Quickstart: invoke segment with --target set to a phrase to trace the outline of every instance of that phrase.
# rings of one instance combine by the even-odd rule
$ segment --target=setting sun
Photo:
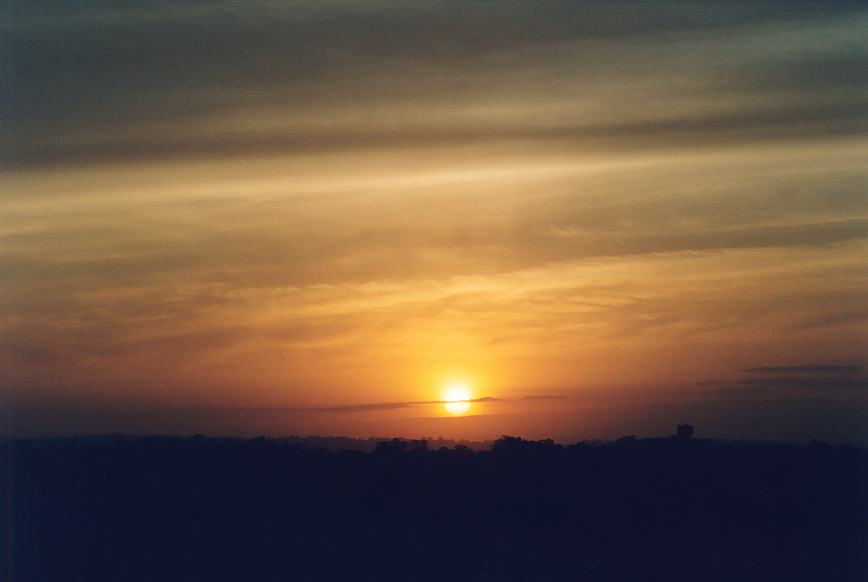
[[[470,392],[468,386],[461,384],[454,384],[447,387],[444,393],[444,406],[447,412],[453,415],[462,415],[468,412],[471,406],[470,399]]]

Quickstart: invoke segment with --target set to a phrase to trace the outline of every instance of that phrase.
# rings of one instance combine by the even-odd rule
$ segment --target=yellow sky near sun
[[[16,371],[50,392],[60,383],[98,394],[208,404],[319,405],[433,399],[452,375],[471,379],[479,395],[508,396],[609,384],[689,382],[752,364],[758,350],[771,362],[807,351],[819,359],[850,353],[858,330],[846,321],[820,332],[810,327],[861,297],[860,240],[824,240],[826,228],[847,230],[859,216],[817,203],[801,208],[748,192],[769,180],[820,180],[858,168],[866,145],[853,141],[833,146],[824,144],[616,157],[551,156],[513,151],[505,160],[491,154],[470,158],[445,149],[410,167],[400,155],[345,156],[331,160],[244,160],[17,175],[6,181],[3,231],[9,251],[24,258],[7,298],[16,315],[5,322],[9,334],[60,355],[52,366],[20,365]],[[741,207],[728,206],[726,191],[744,191]]]

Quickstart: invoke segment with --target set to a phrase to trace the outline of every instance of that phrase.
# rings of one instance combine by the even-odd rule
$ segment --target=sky
[[[865,254],[868,229],[868,10],[861,2],[350,2],[33,0],[3,5],[0,157],[0,372],[7,434],[57,435],[113,432],[236,435],[269,434],[490,438],[503,434],[563,440],[670,434],[676,422],[692,422],[699,436],[868,443],[868,290]],[[463,385],[472,403],[466,415],[452,418],[440,402],[453,384]]]

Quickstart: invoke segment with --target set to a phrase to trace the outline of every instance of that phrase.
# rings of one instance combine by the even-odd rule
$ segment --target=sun
[[[467,413],[471,407],[470,398],[470,391],[467,385],[461,384],[452,384],[446,387],[443,397],[444,407],[448,413],[458,416]]]

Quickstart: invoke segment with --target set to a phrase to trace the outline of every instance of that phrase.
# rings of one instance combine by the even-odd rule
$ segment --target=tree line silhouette
[[[734,443],[691,438],[692,430],[679,428],[678,436],[666,439],[624,438],[614,442],[584,442],[568,445],[503,436],[484,452],[463,445],[432,450],[425,441],[380,441],[372,452],[312,450],[295,444],[265,439],[111,437],[3,441],[4,579],[16,582],[65,580],[109,581],[466,580],[705,580],[837,580],[865,580],[868,575],[868,450],[849,446]]]

